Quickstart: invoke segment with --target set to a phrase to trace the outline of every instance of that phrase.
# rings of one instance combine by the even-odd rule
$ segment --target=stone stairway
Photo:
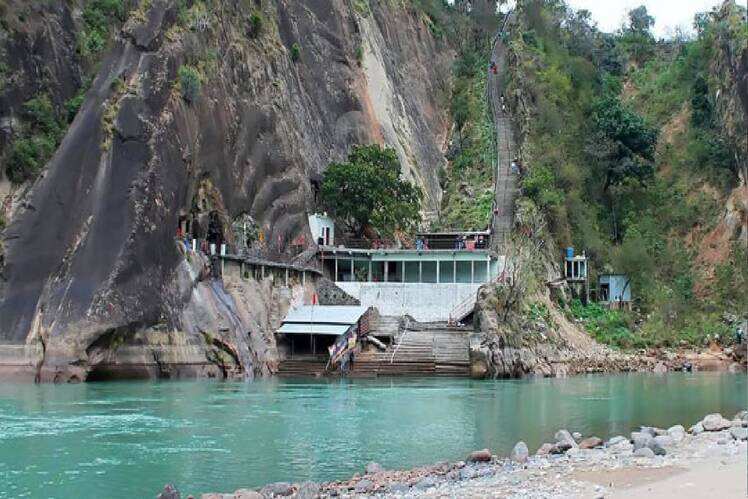
[[[401,317],[397,316],[380,316],[377,321],[372,327],[371,334],[375,336],[383,336],[394,337],[399,336],[401,324]]]
[[[436,330],[415,331],[407,330],[400,335],[396,344],[385,351],[371,351],[359,354],[355,360],[352,374],[358,376],[469,376],[469,334],[465,332],[438,329]]]
[[[291,378],[294,377],[314,377],[321,376],[324,372],[328,360],[326,356],[318,356],[315,358],[307,358],[291,359],[282,361],[276,374],[279,377]]]

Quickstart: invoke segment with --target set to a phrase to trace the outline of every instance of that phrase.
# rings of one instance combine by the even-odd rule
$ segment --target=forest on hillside
[[[669,39],[656,39],[652,33],[654,20],[643,6],[630,11],[627,21],[614,34],[598,31],[588,11],[572,9],[559,0],[519,2],[509,44],[511,72],[507,75],[508,92],[528,174],[522,182],[524,202],[542,209],[558,248],[573,246],[591,257],[594,283],[596,274],[608,271],[629,275],[635,300],[634,313],[610,312],[574,303],[568,309],[600,340],[626,347],[690,344],[712,341],[730,342],[737,319],[748,310],[745,211],[746,128],[744,103],[740,101],[738,81],[745,72],[748,32],[745,8],[728,1],[718,8],[695,16],[692,32],[679,32]]]

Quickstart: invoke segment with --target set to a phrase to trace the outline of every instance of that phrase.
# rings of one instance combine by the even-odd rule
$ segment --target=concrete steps
[[[327,361],[315,360],[286,360],[280,363],[278,372],[275,374],[279,377],[315,377],[320,376],[324,373]]]

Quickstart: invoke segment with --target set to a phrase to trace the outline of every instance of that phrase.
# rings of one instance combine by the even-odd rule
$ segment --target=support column
[[[484,282],[489,282],[491,281],[490,266],[490,257],[487,257],[486,262],[486,281]]]
[[[306,274],[305,270],[302,270],[302,286],[305,286],[305,276]]]
[[[422,277],[422,261],[419,261],[419,269],[418,282],[421,283],[423,282]]]
[[[334,268],[335,274],[333,277],[333,281],[337,281],[338,277],[338,260],[336,257],[334,261],[335,263]]]
[[[475,262],[474,260],[471,260],[471,284],[475,283],[474,282],[474,278]]]
[[[240,264],[240,277],[243,281],[244,277],[244,264],[243,260]]]
[[[406,281],[406,277],[405,279],[406,273],[406,268],[405,261],[402,261],[401,263],[402,271],[401,275],[402,274],[401,278],[403,283],[407,282]]]
[[[372,262],[373,261],[369,260],[368,265],[368,282],[372,282]]]
[[[264,281],[265,275],[265,266],[263,265],[261,265],[261,279],[263,279]]]
[[[453,283],[457,283],[457,278],[456,271],[457,267],[456,263],[456,259],[454,260],[453,261]]]
[[[384,282],[388,282],[388,276],[389,262],[385,261],[384,263],[383,261],[384,269]]]
[[[354,266],[355,261],[352,257],[351,260],[350,268],[351,278],[351,282],[353,282],[355,281]]]
[[[436,282],[437,284],[440,283],[440,261],[438,260],[436,260]]]
[[[288,287],[289,279],[289,270],[287,266],[285,269],[285,286]]]

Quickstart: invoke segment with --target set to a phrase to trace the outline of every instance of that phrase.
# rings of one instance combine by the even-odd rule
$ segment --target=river
[[[746,375],[677,373],[664,376],[646,375],[591,376],[557,379],[481,381],[454,379],[301,380],[290,381],[274,380],[246,383],[198,381],[182,382],[118,382],[66,385],[0,384],[0,497],[111,498],[154,497],[167,481],[176,484],[183,493],[224,492],[274,481],[326,480],[349,477],[373,460],[387,467],[405,467],[463,458],[471,450],[486,447],[505,455],[519,438],[533,450],[560,428],[606,437],[627,432],[637,425],[690,425],[710,411],[731,416],[748,405]]]

